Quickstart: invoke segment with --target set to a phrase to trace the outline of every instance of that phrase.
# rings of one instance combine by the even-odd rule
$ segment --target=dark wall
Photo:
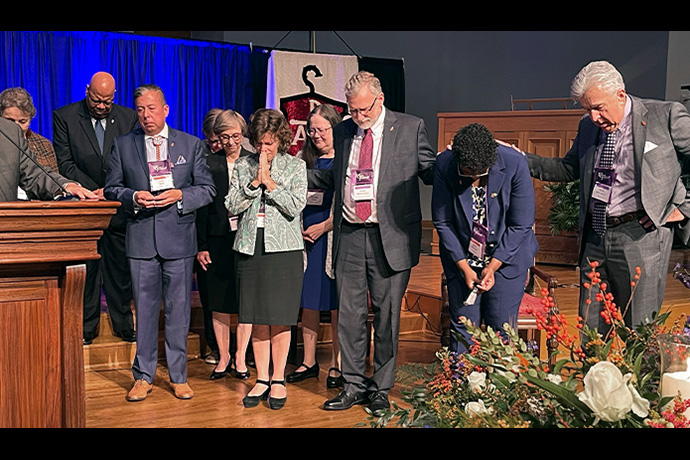
[[[422,117],[426,123],[432,145],[437,145],[438,130],[437,113],[442,112],[502,111],[511,109],[511,96],[516,99],[541,98],[569,98],[569,84],[582,67],[593,60],[609,60],[623,73],[628,92],[637,96],[664,99],[666,88],[667,59],[669,44],[669,31],[340,31],[296,32],[278,31],[219,31],[215,32],[193,32],[196,38],[288,50],[310,52],[315,43],[317,53],[356,54],[362,56],[384,58],[399,58],[404,60],[406,81],[406,112]],[[422,187],[422,208],[425,219],[430,219],[430,188]]]
[[[511,110],[511,98],[568,98],[570,81],[582,67],[592,60],[606,59],[617,66],[624,76],[629,92],[639,96],[663,99],[665,94],[668,31],[379,31],[317,31],[313,42],[310,32],[264,31],[226,31],[222,32],[193,32],[196,38],[256,45],[298,51],[309,51],[314,42],[317,52],[404,59],[406,79],[406,111],[425,118],[434,145],[437,137],[437,113],[448,111],[490,111]]]

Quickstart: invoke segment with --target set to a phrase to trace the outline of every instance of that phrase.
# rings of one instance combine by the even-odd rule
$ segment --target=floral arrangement
[[[466,343],[469,352],[460,354],[444,349],[437,352],[438,361],[429,365],[409,364],[399,367],[398,380],[402,387],[404,407],[392,401],[390,411],[369,418],[371,426],[382,427],[393,423],[397,426],[438,427],[566,427],[687,427],[690,422],[683,414],[690,406],[690,400],[659,396],[661,372],[657,338],[662,334],[682,334],[682,326],[677,322],[666,328],[669,312],[656,315],[651,322],[632,329],[624,324],[623,317],[629,304],[622,309],[615,304],[613,297],[599,277],[596,262],[591,262],[590,282],[583,286],[590,291],[590,298],[603,304],[602,316],[611,328],[603,334],[587,326],[581,317],[575,325],[567,324],[566,318],[550,309],[548,314],[536,312],[539,327],[549,339],[556,339],[559,345],[550,364],[539,359],[513,329],[506,324],[502,332],[481,328],[461,318],[472,337],[472,343]],[[542,290],[542,303],[547,307],[554,305],[546,290]],[[639,274],[639,269],[631,283],[634,291]]]

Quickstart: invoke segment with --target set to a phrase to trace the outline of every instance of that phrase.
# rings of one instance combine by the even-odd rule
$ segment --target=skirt
[[[237,253],[232,249],[235,233],[231,232],[223,236],[208,236],[207,241],[208,249],[212,262],[205,271],[198,266],[197,271],[197,278],[201,288],[205,289],[206,301],[209,311],[231,314],[239,313],[236,286],[235,266],[234,259]]]
[[[279,325],[290,326],[297,325],[299,315],[303,276],[303,255],[302,250],[269,253],[265,252],[263,241],[263,229],[259,228],[257,232],[256,246],[253,256],[239,253],[235,254],[235,261],[239,307],[238,323],[244,323],[262,325]]]

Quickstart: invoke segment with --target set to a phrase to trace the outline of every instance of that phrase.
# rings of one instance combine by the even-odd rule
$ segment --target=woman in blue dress
[[[331,210],[333,190],[309,190],[307,204],[302,214],[303,234],[307,259],[307,266],[304,276],[301,304],[304,357],[302,364],[293,372],[286,377],[287,382],[296,383],[308,378],[317,378],[319,374],[319,365],[316,359],[316,350],[321,312],[330,311],[332,343],[332,356],[327,379],[327,387],[334,388],[342,386],[342,376],[339,363],[340,357],[337,329],[337,303],[336,288],[331,269],[331,241],[332,217]],[[332,127],[341,121],[341,116],[332,105],[322,104],[313,109],[307,120],[307,128],[308,138],[301,153],[302,158],[306,163],[307,168],[322,169],[332,169],[334,154]]]

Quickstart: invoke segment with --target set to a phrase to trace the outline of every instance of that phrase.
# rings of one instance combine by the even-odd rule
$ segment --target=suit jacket
[[[104,188],[109,157],[113,139],[118,136],[128,133],[137,127],[138,119],[135,111],[129,108],[114,104],[106,120],[106,126],[103,152],[99,147],[85,99],[59,108],[53,112],[53,142],[58,162],[60,174],[79,183],[84,187],[90,190]],[[126,225],[126,217],[120,208],[111,220],[110,226],[124,229]]]
[[[420,206],[419,185],[419,177],[427,186],[432,184],[435,152],[429,142],[426,128],[422,119],[406,114],[385,110],[385,116],[376,197],[378,222],[386,259],[390,267],[397,272],[409,269],[418,263],[420,251],[422,214]],[[343,188],[350,155],[350,148],[358,127],[352,119],[347,119],[334,127],[333,134],[336,153],[332,170],[309,170],[310,185],[319,188],[332,188],[334,192],[334,217],[333,245],[334,263],[337,259],[341,228],[343,223]]]
[[[489,170],[486,193],[488,224],[489,231],[486,252],[504,263],[499,270],[505,277],[510,278],[525,274],[528,268],[533,264],[538,245],[532,229],[535,217],[535,200],[534,189],[525,158],[519,153],[508,147],[499,146],[497,161]],[[461,273],[456,265],[457,261],[467,258],[473,223],[472,180],[468,178],[461,178],[457,171],[457,164],[452,151],[446,151],[437,156],[432,196],[432,217],[439,236],[441,261],[448,280]]]
[[[229,187],[229,175],[227,162],[223,149],[219,152],[214,154],[207,154],[206,159],[216,190],[216,194],[213,199],[212,203],[199,209],[196,217],[198,250],[203,251],[208,250],[207,241],[208,236],[225,236],[229,231],[229,225],[228,212],[225,206],[225,199],[228,193]],[[240,158],[252,154],[243,148],[240,153]]]
[[[180,189],[183,195],[181,202],[163,208],[149,209],[135,209],[133,198],[135,192],[141,190],[150,190],[149,174],[143,130],[137,129],[114,140],[109,165],[104,192],[106,199],[120,201],[128,218],[126,236],[126,253],[128,257],[149,259],[158,256],[167,259],[176,259],[195,256],[197,252],[195,213],[197,209],[210,203],[216,192],[203,152],[200,139],[180,131],[169,129],[168,150],[170,160],[174,165],[172,171],[175,188]]]
[[[18,185],[32,196],[45,200],[51,200],[62,192],[61,186],[69,182],[67,179],[47,169],[43,170],[26,156],[30,155],[35,158],[28,145],[27,141],[18,125],[11,121],[0,118],[0,169],[0,201],[16,201]],[[22,149],[26,154],[22,153]]]
[[[113,139],[118,136],[128,133],[137,127],[137,114],[131,109],[115,104],[106,120],[106,126],[103,152],[99,148],[85,100],[61,107],[53,112],[53,142],[58,161],[60,173],[67,178],[77,181],[84,187],[91,190],[104,188],[109,157]]]
[[[632,132],[636,175],[640,177],[642,206],[649,217],[657,227],[664,225],[676,206],[686,217],[690,217],[690,200],[681,179],[682,165],[690,156],[690,115],[681,103],[636,98],[630,95],[632,103]],[[581,237],[588,230],[585,225],[594,182],[593,177],[595,162],[601,131],[586,114],[580,122],[577,135],[571,148],[563,158],[545,158],[530,154],[526,154],[532,176],[545,181],[569,181],[580,179],[580,200],[579,223]],[[686,245],[690,237],[690,224],[678,224],[679,235]]]
[[[264,247],[266,252],[274,252],[302,250],[304,246],[300,222],[301,213],[306,205],[307,195],[307,186],[306,165],[304,161],[285,153],[278,153],[272,162],[270,175],[278,187],[271,192],[265,191]],[[259,154],[251,154],[236,161],[225,204],[229,212],[240,216],[233,249],[244,254],[253,255],[255,250],[257,229],[257,216],[261,203],[262,189],[252,190],[247,187],[257,175]]]

